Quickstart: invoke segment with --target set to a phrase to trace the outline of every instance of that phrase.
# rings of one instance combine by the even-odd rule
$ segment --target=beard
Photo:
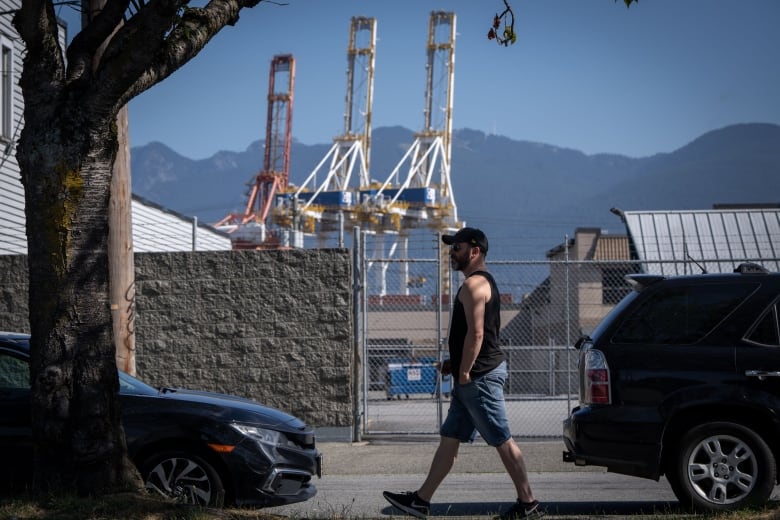
[[[452,268],[457,271],[462,271],[468,266],[469,262],[468,258],[461,258],[451,257],[450,260]]]

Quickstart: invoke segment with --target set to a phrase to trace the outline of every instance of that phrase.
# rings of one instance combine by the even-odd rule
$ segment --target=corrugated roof
[[[617,261],[630,259],[629,244],[628,236],[622,235],[611,235],[601,234],[597,239],[592,259],[598,261]]]
[[[573,238],[547,251],[546,256],[551,259],[559,259],[568,253],[569,260],[621,261],[631,260],[628,235],[611,235],[598,228],[577,227]]]
[[[771,271],[780,271],[780,208],[750,208],[685,211],[624,211],[623,216],[638,260],[645,262],[644,268],[647,272],[668,275],[687,274],[701,272],[702,268],[708,272],[731,272],[740,262],[749,261],[759,263]]]
[[[210,226],[200,223],[195,223],[194,219],[165,208],[133,194],[132,203],[133,250],[137,253],[146,252],[207,251],[232,249],[231,241],[229,235]]]
[[[232,249],[230,237],[225,233],[205,224],[195,223],[194,219],[169,210],[134,195],[132,201],[131,210],[133,242],[134,253],[155,252],[199,251],[228,250]],[[27,246],[23,211],[21,215],[21,222],[10,222],[7,213],[4,219],[0,219],[0,254],[27,254]],[[0,209],[10,202],[14,202],[14,198],[4,193],[0,195]]]

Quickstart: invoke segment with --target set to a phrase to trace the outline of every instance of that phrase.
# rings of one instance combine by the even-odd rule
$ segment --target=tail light
[[[601,351],[590,349],[584,355],[584,361],[581,374],[582,379],[581,388],[581,396],[580,400],[582,405],[599,404],[611,404],[610,374],[608,365],[605,356]]]

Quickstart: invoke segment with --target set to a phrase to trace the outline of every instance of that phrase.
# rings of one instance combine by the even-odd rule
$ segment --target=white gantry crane
[[[436,229],[450,229],[458,225],[457,208],[450,178],[455,45],[456,19],[454,12],[431,12],[427,45],[426,84],[423,130],[415,134],[415,140],[385,181],[376,189],[364,190],[361,194],[361,203],[365,211],[374,212],[380,218],[383,229],[399,231],[410,228],[425,227]]]
[[[361,191],[358,212],[363,214],[362,221],[367,222],[379,233],[395,234],[395,241],[388,250],[402,258],[408,250],[409,231],[416,228],[425,228],[444,232],[463,225],[458,220],[457,208],[451,182],[451,146],[456,26],[456,16],[453,12],[433,11],[430,16],[427,46],[426,81],[423,129],[415,134],[415,140],[383,184]],[[408,264],[401,263],[400,292],[406,295],[413,284],[408,272]],[[377,239],[377,246],[383,253],[386,245]],[[381,277],[382,293],[385,289],[384,273]]]
[[[326,234],[335,230],[342,231],[347,223],[353,223],[376,235],[374,258],[393,257],[406,259],[409,248],[409,233],[416,229],[448,231],[463,225],[459,220],[450,176],[456,21],[455,13],[436,11],[430,13],[426,51],[426,81],[423,129],[413,135],[415,140],[395,167],[383,181],[371,181],[370,169],[371,122],[376,38],[376,22],[375,18],[353,17],[351,21],[348,53],[347,90],[344,134],[335,138],[332,147],[300,186],[289,186],[285,193],[277,196],[270,216],[277,225],[291,230],[290,246],[303,248],[303,235],[324,239]],[[409,265],[401,261],[400,292],[407,295],[415,280],[407,271]],[[384,261],[380,281],[380,294],[386,294],[386,269],[389,264]]]
[[[303,247],[303,234],[317,234],[337,229],[346,219],[353,219],[354,195],[358,190],[369,185],[369,159],[376,37],[376,19],[367,17],[352,17],[348,50],[347,90],[344,134],[336,137],[330,150],[299,187],[290,187],[284,195],[277,197],[277,204],[272,211],[272,217],[278,225],[292,228],[292,247]]]

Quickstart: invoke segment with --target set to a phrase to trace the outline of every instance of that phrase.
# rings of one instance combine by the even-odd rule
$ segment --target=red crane
[[[267,217],[276,194],[286,189],[289,181],[289,167],[292,132],[291,128],[292,120],[295,67],[294,57],[288,54],[274,56],[271,62],[269,81],[267,118],[263,168],[249,184],[251,188],[244,213],[230,214],[217,223],[216,227],[226,230],[232,234],[232,241],[234,249],[258,248],[272,246],[275,241],[270,237],[266,227]]]

